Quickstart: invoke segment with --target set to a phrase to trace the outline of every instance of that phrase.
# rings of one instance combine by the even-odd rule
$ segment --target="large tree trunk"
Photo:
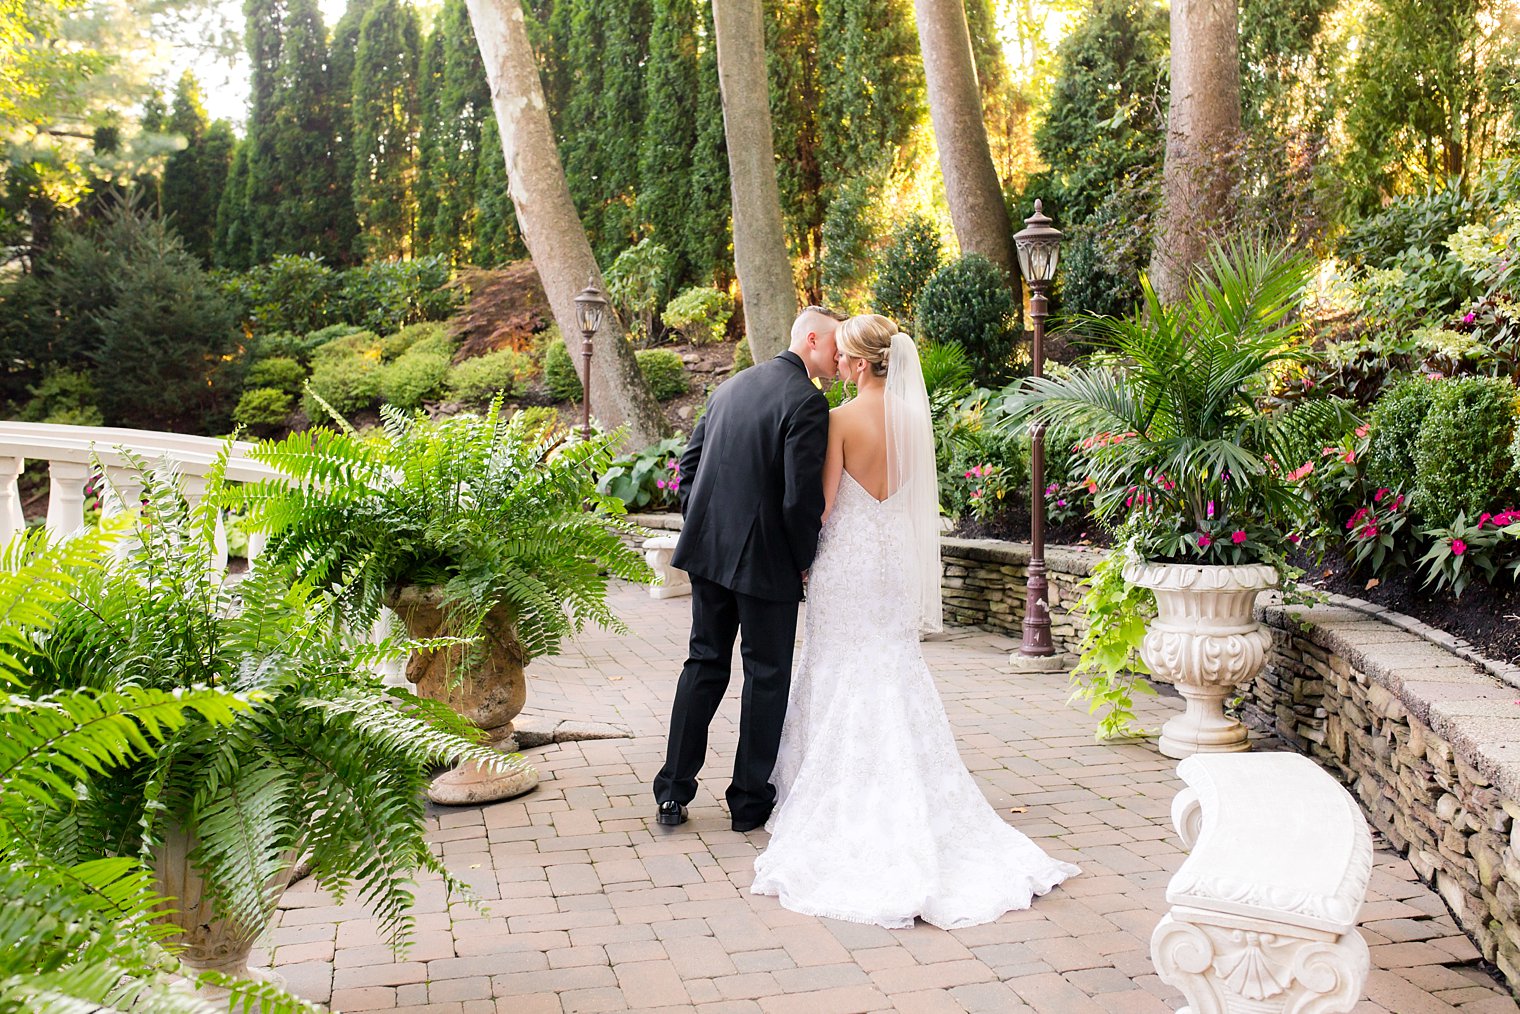
[[[1018,271],[1010,221],[990,152],[968,24],[962,0],[915,0],[915,11],[932,120],[952,223],[963,254],[980,253],[1004,271],[1013,286]]]
[[[761,0],[713,0],[714,27],[731,184],[735,263],[743,298],[746,333],[756,362],[773,356],[788,347],[791,324],[799,306],[785,243],[775,167]]]
[[[1163,191],[1150,268],[1151,281],[1163,301],[1172,302],[1184,295],[1192,270],[1205,260],[1210,244],[1232,228],[1240,157],[1241,115],[1237,0],[1172,0],[1170,15],[1171,63],[1169,123],[1163,178]]]
[[[541,280],[573,362],[581,363],[581,336],[577,327],[574,297],[590,280],[605,291],[602,277],[571,198],[547,112],[542,85],[525,26],[523,10],[517,0],[468,0],[467,4],[489,80],[509,179],[509,189],[525,244]],[[663,412],[644,381],[620,320],[610,306],[595,339],[590,389],[592,413],[606,426],[627,425],[634,444],[654,443],[668,431]]]

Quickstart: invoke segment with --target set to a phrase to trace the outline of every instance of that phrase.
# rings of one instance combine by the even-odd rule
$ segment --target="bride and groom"
[[[946,929],[974,925],[1024,907],[1079,870],[1052,858],[997,816],[959,758],[951,727],[919,646],[919,633],[941,628],[938,498],[929,404],[915,344],[888,319],[871,313],[844,320],[822,307],[807,307],[793,324],[790,349],[717,387],[680,460],[683,528],[672,562],[692,579],[690,648],[673,704],[666,763],[653,782],[659,824],[683,824],[707,750],[708,728],[729,683],[734,641],[739,635],[745,680],[733,777],[726,794],[734,831],[768,827],[771,842],[756,861],[753,889],[800,913],[893,927],[909,927],[916,917]],[[812,380],[838,377],[854,385],[857,396],[833,411]],[[794,671],[792,649],[805,584],[808,602],[802,646]]]

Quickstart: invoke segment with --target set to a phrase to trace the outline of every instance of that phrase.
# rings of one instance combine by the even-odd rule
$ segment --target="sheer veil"
[[[888,358],[885,391],[888,479],[888,489],[905,515],[910,529],[910,555],[906,562],[909,578],[908,593],[918,602],[921,631],[942,630],[940,531],[937,477],[930,407],[916,345],[908,335],[898,332],[892,339]]]

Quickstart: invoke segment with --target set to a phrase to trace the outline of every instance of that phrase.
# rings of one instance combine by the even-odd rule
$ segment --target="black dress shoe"
[[[732,830],[741,833],[746,833],[754,830],[763,827],[769,818],[769,814],[754,820],[745,820],[738,818],[734,818],[731,823]]]
[[[668,800],[659,804],[657,815],[657,822],[662,825],[677,826],[687,821],[687,808],[681,804],[672,800]]]

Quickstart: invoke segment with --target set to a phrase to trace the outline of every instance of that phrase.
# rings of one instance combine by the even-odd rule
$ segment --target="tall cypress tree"
[[[253,248],[249,217],[248,189],[251,142],[246,139],[235,143],[231,164],[216,212],[216,226],[213,241],[213,261],[219,267],[237,270],[245,270],[253,265]]]
[[[687,216],[690,209],[693,183],[692,162],[698,137],[699,61],[697,48],[698,0],[656,0],[645,83],[645,107],[639,162],[638,212],[651,231],[652,238],[672,253],[675,284],[689,283],[696,273],[688,237],[693,233]]]
[[[790,254],[799,276],[799,288],[808,303],[822,301],[818,267],[825,206],[819,143],[819,21],[818,0],[772,0],[766,22],[766,46],[778,187]]]
[[[414,191],[416,180],[417,85],[420,35],[417,13],[407,0],[378,0],[365,17],[360,30],[353,74],[352,110],[354,147],[353,198],[361,229],[361,242],[368,257],[401,258],[411,254],[415,219]]]
[[[510,193],[500,134],[496,120],[493,115],[484,117],[480,138],[481,154],[476,166],[475,193],[475,223],[473,239],[469,252],[469,262],[484,267],[491,267],[526,256],[526,250],[520,234]]]
[[[455,125],[443,108],[443,81],[445,58],[445,9],[440,9],[423,45],[419,65],[417,92],[418,116],[415,250],[420,255],[438,254],[453,259],[460,240],[459,229],[439,220],[445,196],[446,162],[450,160],[449,141],[456,136]]]
[[[232,159],[234,139],[229,125],[224,121],[208,124],[199,85],[193,73],[187,70],[179,80],[167,124],[168,131],[185,138],[186,146],[170,155],[165,167],[161,188],[162,214],[184,240],[186,248],[205,263],[211,263],[218,208]]]
[[[355,171],[354,133],[352,112],[353,74],[360,30],[371,5],[371,0],[348,0],[344,13],[335,26],[329,46],[330,83],[333,137],[333,172],[337,191],[334,201],[344,211],[337,243],[345,260],[353,261],[362,256],[358,236],[358,219],[354,209],[353,186]]]
[[[731,188],[721,94],[719,84],[712,7],[703,1],[698,73],[697,138],[691,169],[691,192],[687,226],[687,250],[697,279],[723,286],[733,277],[731,222]]]

